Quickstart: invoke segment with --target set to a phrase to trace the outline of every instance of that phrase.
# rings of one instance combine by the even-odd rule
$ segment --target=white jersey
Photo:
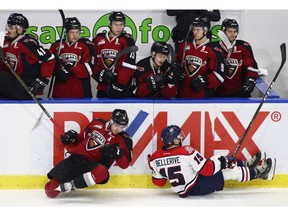
[[[165,178],[171,183],[172,189],[180,195],[186,192],[195,184],[198,177],[199,173],[209,159],[207,159],[201,154],[196,150],[189,146],[184,146],[166,150],[162,149],[158,150],[150,157],[149,162],[150,167],[153,169],[152,177],[156,179],[161,179]],[[220,163],[214,163],[215,165],[211,174],[216,172],[220,170]]]

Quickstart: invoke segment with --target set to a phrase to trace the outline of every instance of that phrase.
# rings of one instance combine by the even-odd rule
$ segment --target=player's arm
[[[135,66],[136,64],[136,52],[132,52],[123,56],[119,61],[116,66],[116,71],[118,74],[118,78],[117,82],[121,85],[126,86],[136,71],[133,69],[131,69],[131,66]],[[124,38],[126,39],[126,45],[123,47],[126,48],[132,46],[136,45],[135,44],[134,40],[130,34],[125,34]],[[119,64],[121,64],[120,66],[119,68]]]
[[[77,65],[71,68],[71,72],[72,72],[74,77],[81,79],[82,78],[87,78],[91,76],[94,63],[94,45],[90,40],[83,38],[82,37],[79,41],[80,43],[81,41],[84,46],[82,47],[84,48],[83,53],[81,57],[81,59]]]
[[[27,38],[23,40],[23,51],[24,53],[35,61],[41,63],[41,67],[40,74],[42,77],[47,78],[51,77],[52,74],[56,63],[55,56],[47,49],[46,49],[39,45],[38,41],[37,41],[33,38]]]
[[[154,157],[149,154],[148,156],[147,154],[147,157],[148,165],[152,172],[152,183],[157,186],[161,187],[165,185],[167,180],[167,179],[162,176],[158,171],[157,173],[157,170],[153,168],[153,159]]]
[[[213,88],[217,87],[223,83],[224,82],[225,72],[224,59],[223,61],[222,53],[220,48],[216,46],[211,46],[211,50],[208,54],[208,59],[207,66],[209,71],[210,71],[207,75],[207,80],[208,78],[207,85],[206,83],[207,88]]]

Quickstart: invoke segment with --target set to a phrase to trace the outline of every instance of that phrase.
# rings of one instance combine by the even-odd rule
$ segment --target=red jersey
[[[137,63],[137,66],[144,70],[138,71],[136,71],[135,75],[137,79],[137,84],[136,97],[143,98],[175,98],[177,93],[177,89],[176,85],[173,85],[166,83],[164,87],[162,88],[157,92],[152,91],[148,86],[147,79],[148,77],[152,75],[156,75],[165,74],[167,71],[171,66],[167,61],[160,67],[158,69],[154,69],[152,57],[148,57],[141,60]]]
[[[9,40],[5,37],[3,48],[3,57],[7,60],[11,67],[23,80],[28,86],[31,86],[31,83],[34,82],[36,78],[40,75],[46,78],[50,78],[53,72],[55,66],[56,60],[55,62],[55,57],[48,49],[44,49],[35,38],[29,35],[20,35],[13,41]],[[8,68],[1,66],[5,69],[10,72]]]
[[[222,85],[217,88],[218,95],[223,96],[236,96],[240,94],[244,83],[245,78],[253,77],[254,80],[257,80],[259,72],[258,66],[254,58],[252,49],[249,43],[241,40],[235,40],[230,56],[228,56],[228,51],[226,47],[221,40],[219,44],[222,51],[223,57],[225,60],[227,72],[226,73],[225,79]]]
[[[95,119],[89,123],[85,130],[84,134],[79,134],[78,138],[78,142],[71,146],[67,146],[68,152],[73,152],[78,154],[83,155],[88,159],[92,161],[98,162],[102,162],[102,155],[100,150],[104,145],[115,144],[117,143],[122,151],[123,151],[123,155],[120,159],[116,160],[117,164],[123,169],[127,168],[129,165],[131,160],[131,156],[132,146],[129,146],[127,140],[130,140],[132,143],[131,139],[127,133],[123,132],[117,135],[113,135],[109,127],[109,122],[101,119]],[[105,165],[109,167],[114,163],[114,159],[110,159],[110,161],[105,161]]]
[[[203,43],[198,46],[193,39],[193,41],[187,41],[186,46],[183,42],[179,47],[176,58],[177,63],[182,64],[182,58],[184,58],[183,66],[185,73],[185,77],[179,85],[178,96],[182,98],[203,98],[212,97],[214,94],[215,88],[219,86],[223,83],[225,74],[224,63],[222,56],[221,49],[217,47],[214,43],[210,43],[209,39]],[[191,89],[189,85],[191,81],[196,78],[202,74],[206,74],[208,79],[208,86],[202,88],[196,92]],[[186,55],[183,57],[183,53]]]
[[[119,35],[109,39],[109,32],[105,33],[101,33],[97,34],[93,41],[95,48],[95,66],[93,72],[93,78],[96,79],[98,73],[102,70],[112,70],[114,61],[118,52],[121,50],[126,48],[130,46],[134,46],[135,44],[134,40],[131,35],[127,33],[123,33]],[[122,56],[118,61],[115,68],[114,72],[118,74],[118,83],[124,86],[128,84],[135,72],[134,69],[131,69],[131,66],[135,67],[136,53],[131,53]],[[106,83],[98,83],[97,89],[102,91],[106,91],[108,87]]]
[[[92,98],[91,85],[91,78],[94,61],[94,47],[93,43],[89,40],[84,38],[80,38],[77,42],[72,44],[67,41],[63,41],[61,46],[59,57],[63,60],[64,64],[68,65],[73,75],[68,78],[66,82],[62,82],[55,79],[53,94],[54,98]],[[58,56],[58,52],[60,39],[51,45],[50,50],[56,56]],[[61,70],[61,65],[56,69],[56,73]]]

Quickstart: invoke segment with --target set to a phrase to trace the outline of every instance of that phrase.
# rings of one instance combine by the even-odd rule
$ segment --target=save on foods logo
[[[155,41],[167,42],[171,37],[171,31],[174,26],[158,25],[153,24],[153,18],[148,17],[144,19],[137,24],[133,20],[133,19],[126,15],[126,23],[124,31],[128,32],[132,35],[135,41],[139,41],[139,39],[141,43],[152,43]],[[62,30],[62,26],[40,26],[42,27],[34,26],[30,26],[27,30],[27,34],[32,35],[37,38],[42,45],[48,45],[54,43],[58,38],[59,40]],[[84,25],[81,26],[82,30],[80,36],[91,39],[96,36],[97,33],[109,31],[109,12],[100,17],[90,28]],[[217,32],[220,30],[220,25],[216,25],[211,28],[212,36],[212,41],[215,41],[219,40]],[[81,23],[86,23],[87,21],[82,18]],[[149,41],[150,36],[153,41]]]

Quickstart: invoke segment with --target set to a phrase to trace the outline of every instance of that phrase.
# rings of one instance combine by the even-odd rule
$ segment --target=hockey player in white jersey
[[[152,180],[155,185],[163,187],[168,179],[174,191],[181,197],[200,195],[204,195],[223,190],[225,180],[236,180],[239,182],[245,182],[257,179],[272,180],[274,176],[276,164],[276,158],[266,158],[266,153],[257,152],[250,160],[246,161],[239,160],[230,156],[220,156],[215,155],[210,158],[206,158],[195,149],[190,146],[182,146],[182,142],[183,134],[180,128],[176,125],[170,125],[162,130],[161,134],[161,138],[164,144],[162,148],[153,153],[152,156],[148,155],[148,161],[149,165],[152,170]]]

